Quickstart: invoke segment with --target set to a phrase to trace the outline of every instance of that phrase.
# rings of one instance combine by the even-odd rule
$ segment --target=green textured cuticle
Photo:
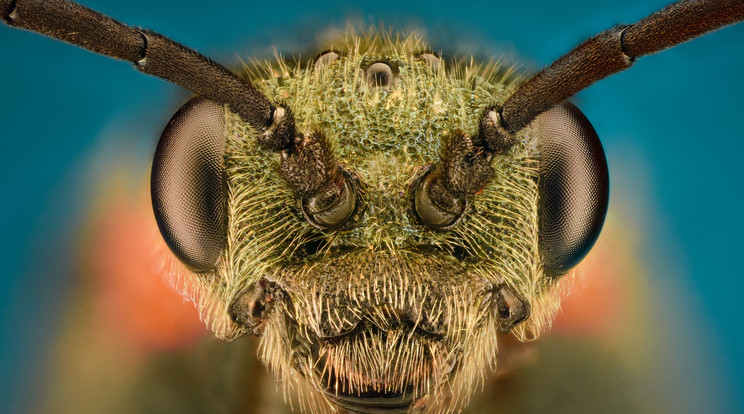
[[[495,356],[495,338],[488,340],[492,327],[472,331],[490,318],[474,305],[487,298],[475,296],[469,284],[484,280],[494,285],[505,284],[532,304],[531,318],[514,331],[520,338],[543,329],[558,305],[542,292],[549,290],[550,279],[543,277],[538,249],[537,230],[538,162],[529,128],[517,136],[519,142],[506,154],[493,157],[494,178],[474,197],[461,221],[448,232],[435,232],[417,223],[410,213],[409,187],[418,170],[437,161],[446,136],[457,129],[473,137],[484,109],[500,102],[516,86],[503,74],[510,71],[495,64],[447,63],[436,70],[416,53],[428,49],[418,38],[360,37],[352,35],[332,47],[343,52],[341,57],[320,68],[280,60],[247,70],[246,74],[272,101],[287,104],[295,114],[298,133],[324,132],[337,162],[364,182],[365,212],[349,231],[322,233],[307,222],[297,205],[297,197],[278,174],[279,155],[257,147],[257,133],[236,115],[228,114],[226,169],[228,181],[228,243],[210,291],[220,304],[208,309],[226,308],[245,287],[268,275],[307,289],[331,289],[339,293],[321,304],[297,295],[292,302],[307,304],[288,311],[298,324],[311,331],[328,309],[343,309],[350,314],[367,312],[364,291],[371,286],[401,286],[379,290],[388,303],[416,302],[449,303],[455,310],[441,317],[442,326],[455,327],[459,322],[473,332],[466,335],[458,329],[446,334],[442,343],[455,352],[469,347],[479,350],[463,375],[460,386],[467,390]],[[262,357],[278,377],[287,377],[289,349],[280,349],[283,325],[275,320],[265,334],[278,350],[270,350]],[[363,72],[369,62],[386,61],[394,68],[395,79],[387,88],[369,84]],[[344,325],[346,317],[330,315],[326,323]],[[230,339],[241,332],[235,327],[218,335]],[[451,273],[452,279],[444,278],[442,271]],[[361,355],[360,366],[369,362]]]
[[[306,134],[317,129],[324,132],[339,163],[354,171],[366,185],[365,201],[370,205],[359,224],[352,230],[338,234],[320,235],[298,213],[294,196],[276,174],[277,155],[256,148],[255,133],[234,116],[227,160],[231,199],[231,248],[248,254],[233,254],[241,274],[233,279],[261,277],[253,269],[271,267],[271,263],[291,264],[301,244],[325,236],[328,252],[335,246],[416,250],[424,242],[447,250],[464,249],[474,262],[489,263],[488,277],[503,277],[527,295],[537,286],[536,215],[536,159],[522,139],[506,156],[494,158],[495,179],[471,203],[468,214],[456,228],[446,233],[433,232],[415,223],[408,212],[407,188],[416,168],[436,162],[445,136],[457,128],[472,136],[476,133],[479,117],[485,108],[501,101],[514,84],[503,82],[503,70],[496,64],[453,64],[437,72],[425,61],[415,57],[416,52],[427,48],[417,38],[394,40],[383,38],[368,39],[351,37],[344,43],[333,47],[344,51],[344,56],[317,70],[311,65],[296,67],[283,60],[250,70],[254,81],[274,101],[287,103],[294,111],[299,131]],[[366,83],[363,68],[375,60],[389,62],[397,71],[394,87],[382,88]]]

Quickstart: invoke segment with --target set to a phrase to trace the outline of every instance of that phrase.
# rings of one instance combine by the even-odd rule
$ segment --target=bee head
[[[265,145],[266,131],[253,127],[227,106],[196,97],[176,114],[161,138],[153,169],[152,189],[156,215],[167,244],[207,293],[194,296],[203,317],[219,337],[229,340],[246,332],[263,336],[262,359],[283,382],[320,407],[338,405],[357,411],[370,407],[395,411],[447,399],[449,409],[459,408],[495,361],[498,335],[512,332],[524,339],[536,336],[547,327],[558,305],[556,298],[561,277],[586,254],[600,231],[607,205],[607,167],[596,133],[577,108],[567,103],[540,116],[534,124],[499,144],[486,139],[490,124],[483,119],[513,91],[519,79],[504,81],[505,67],[450,64],[434,53],[418,38],[350,37],[312,61],[293,64],[282,60],[255,70],[251,82],[272,101],[280,101],[295,121],[296,138],[286,146]],[[400,356],[398,366],[384,362],[392,353]]]

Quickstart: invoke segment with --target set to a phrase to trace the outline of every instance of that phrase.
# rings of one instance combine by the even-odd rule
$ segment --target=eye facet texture
[[[536,118],[541,156],[539,191],[540,195],[539,244],[545,268],[558,276],[568,271],[583,259],[596,241],[603,226],[609,199],[609,181],[607,164],[599,138],[588,120],[576,106],[567,102],[553,108]]]
[[[155,216],[161,233],[166,243],[179,260],[192,270],[199,272],[213,270],[226,241],[226,181],[224,165],[225,135],[225,115],[223,106],[202,98],[193,98],[179,109],[167,125],[158,144],[153,163],[151,179],[151,194]]]

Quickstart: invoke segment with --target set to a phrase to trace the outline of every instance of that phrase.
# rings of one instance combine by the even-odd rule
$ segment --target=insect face
[[[329,412],[341,407],[356,412],[453,412],[465,405],[474,387],[496,363],[498,333],[511,332],[524,340],[545,330],[557,308],[564,274],[584,256],[600,232],[607,203],[608,181],[604,154],[592,127],[578,109],[563,100],[594,81],[627,67],[636,58],[742,18],[740,4],[724,10],[712,3],[710,26],[688,25],[693,32],[667,31],[673,38],[644,35],[646,28],[665,27],[667,13],[658,14],[636,25],[614,28],[587,42],[528,82],[509,80],[497,66],[446,63],[413,36],[402,41],[351,36],[308,65],[280,62],[235,76],[222,67],[155,33],[118,24],[86,9],[60,1],[3,0],[2,17],[8,24],[39,31],[132,63],[140,70],[175,82],[200,95],[178,111],[162,135],[153,166],[152,185],[154,210],[164,239],[177,259],[170,272],[184,294],[193,300],[209,328],[225,341],[247,333],[261,336],[261,358],[308,412]],[[690,17],[695,2],[682,2],[673,9]],[[106,37],[93,22],[106,27]]]
[[[497,66],[450,65],[431,53],[418,38],[351,37],[306,66],[281,61],[249,74],[265,95],[292,108],[298,129],[311,132],[298,138],[298,148],[279,155],[261,145],[261,134],[223,106],[198,98],[185,105],[169,124],[158,147],[153,172],[153,199],[159,224],[171,249],[191,270],[179,276],[206,321],[218,337],[229,340],[247,332],[262,335],[261,358],[281,381],[300,395],[303,408],[323,413],[335,405],[355,410],[451,412],[466,403],[474,387],[496,363],[498,332],[513,332],[523,339],[540,335],[558,307],[556,287],[562,274],[583,256],[601,228],[607,201],[607,173],[603,155],[592,128],[573,105],[550,111],[499,154],[491,154],[478,142],[480,112],[509,93],[514,84],[503,79],[504,69]],[[336,192],[328,201],[319,201],[309,188],[328,180]],[[570,206],[574,201],[585,207],[578,215]],[[337,178],[327,171],[337,168]]]

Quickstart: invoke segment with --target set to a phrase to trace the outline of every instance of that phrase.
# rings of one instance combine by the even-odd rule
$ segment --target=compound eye
[[[303,214],[310,224],[321,230],[335,230],[343,228],[350,220],[354,215],[357,210],[358,201],[357,198],[358,192],[352,182],[352,178],[342,173],[338,180],[324,188],[315,195],[301,200]]]
[[[167,125],[159,141],[154,158],[151,177],[151,194],[156,221],[166,243],[178,259],[193,271],[202,272],[213,270],[226,243],[226,181],[224,164],[225,136],[225,114],[223,106],[197,96],[180,108]]]
[[[546,270],[557,275],[565,273],[580,262],[587,254],[597,239],[603,226],[609,200],[609,180],[607,164],[599,138],[589,121],[577,107],[567,101],[540,115],[536,119],[539,137],[538,143],[541,157],[539,185],[539,245]]]

